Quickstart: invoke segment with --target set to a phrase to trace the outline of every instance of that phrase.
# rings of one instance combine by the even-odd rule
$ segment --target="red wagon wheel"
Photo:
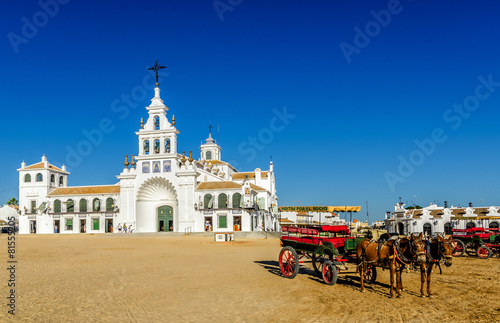
[[[480,246],[477,250],[477,256],[483,259],[487,259],[487,258],[491,257],[491,249],[486,246]]]
[[[282,248],[279,255],[279,262],[281,271],[284,277],[291,279],[295,277],[298,273],[299,269],[299,260],[297,252],[290,246],[285,246],[287,247]]]
[[[333,254],[329,252],[325,251],[325,255],[316,254],[312,254],[312,264],[314,269],[316,273],[319,277],[322,277],[322,271],[324,263],[328,260],[333,262]]]
[[[330,261],[328,260],[324,262],[322,272],[322,277],[325,284],[329,285],[333,285],[336,283],[337,279],[337,274],[338,272],[337,267]]]
[[[452,255],[454,257],[459,257],[463,255],[465,251],[465,247],[464,243],[460,240],[453,240],[452,243],[452,245],[454,248]]]

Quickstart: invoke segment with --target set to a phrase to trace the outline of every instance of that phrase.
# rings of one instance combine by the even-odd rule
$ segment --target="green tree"
[[[11,199],[7,201],[7,205],[16,206],[20,205],[19,204],[18,200],[13,197],[12,199],[11,197]]]

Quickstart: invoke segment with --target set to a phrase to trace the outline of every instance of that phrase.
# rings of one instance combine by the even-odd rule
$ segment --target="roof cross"
[[[166,68],[166,66],[160,66],[157,59],[155,62],[155,65],[147,69],[150,70],[154,70],[156,73],[156,86],[157,88],[159,84],[158,81],[158,72],[162,69]]]

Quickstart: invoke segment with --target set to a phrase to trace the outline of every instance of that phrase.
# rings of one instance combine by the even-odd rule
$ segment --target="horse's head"
[[[424,243],[423,242],[422,238],[423,234],[421,232],[418,237],[411,234],[409,239],[410,241],[410,247],[414,258],[414,262],[418,265],[420,265],[426,262],[426,248]]]
[[[438,237],[439,247],[439,253],[444,259],[444,264],[448,267],[452,265],[452,256],[454,248],[452,244],[453,239],[451,236],[447,239],[439,235]]]

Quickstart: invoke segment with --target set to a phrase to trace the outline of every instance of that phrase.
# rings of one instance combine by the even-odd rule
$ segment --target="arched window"
[[[24,180],[26,182],[31,182],[31,175],[30,174],[26,174]]]
[[[166,139],[165,142],[165,151],[166,153],[170,153],[171,148],[170,145],[170,139]]]
[[[96,197],[93,201],[93,211],[95,212],[99,212],[100,210],[100,200],[97,198]]]
[[[204,197],[204,208],[207,209],[212,209],[213,207],[213,196],[210,194],[206,194]]]
[[[85,199],[81,199],[79,203],[79,212],[87,212],[87,200]]]
[[[155,130],[159,130],[160,128],[160,120],[159,116],[156,116],[154,120],[154,122]]]
[[[206,158],[204,159],[208,160],[211,160],[212,158],[212,152],[211,151],[207,151],[206,154]]]
[[[59,200],[55,200],[54,203],[54,213],[61,213],[61,201]]]
[[[495,221],[494,221],[489,224],[489,228],[499,228],[499,223]]]
[[[145,140],[147,141],[144,141],[144,152],[147,156],[149,153],[149,140]]]
[[[218,197],[218,208],[227,208],[228,203],[228,199],[226,194],[224,193],[220,193]]]
[[[242,196],[240,193],[235,193],[232,198],[232,208],[240,208],[241,204],[241,200]]]
[[[109,197],[108,199],[107,197],[106,204],[106,212],[113,212],[114,207],[114,203],[113,198]]]
[[[160,152],[160,140],[158,139],[157,138],[154,142],[154,152],[155,154],[159,154]]]
[[[450,222],[448,222],[444,224],[444,231],[445,235],[451,235],[452,233],[452,227]]]
[[[469,222],[466,224],[466,228],[474,228],[475,226],[474,222]]]
[[[52,183],[55,184],[55,176],[56,175],[52,174],[50,179],[51,185]]]
[[[59,181],[59,186],[63,186],[64,182],[64,180],[63,176],[60,176]]]
[[[71,199],[70,199],[66,202],[67,212],[68,213],[74,213],[74,201]]]
[[[39,172],[36,176],[36,181],[38,182],[42,182],[43,180],[43,175],[40,173]]]
[[[426,235],[431,236],[432,234],[432,227],[430,223],[425,223],[423,227],[423,231],[424,235]]]

